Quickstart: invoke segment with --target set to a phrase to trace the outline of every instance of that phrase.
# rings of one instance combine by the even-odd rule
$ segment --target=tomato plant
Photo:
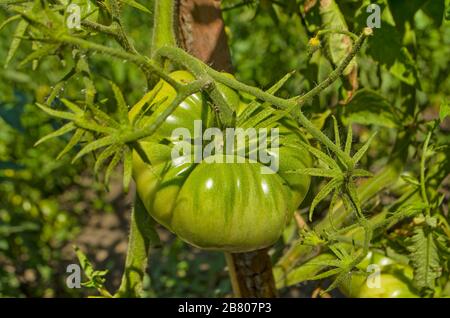
[[[449,146],[449,43],[448,0],[417,0],[410,6],[401,1],[377,0],[380,15],[369,10],[368,1],[234,1],[214,2],[208,12],[189,1],[155,0],[145,4],[134,1],[19,1],[1,0],[1,30],[7,40],[0,43],[0,57],[6,61],[0,76],[5,88],[0,94],[2,131],[0,149],[0,177],[8,183],[0,188],[9,203],[0,209],[0,218],[7,226],[0,233],[13,233],[14,238],[0,239],[0,250],[14,249],[0,264],[26,272],[18,256],[33,241],[26,237],[29,228],[48,245],[49,231],[67,233],[56,225],[76,222],[77,216],[63,217],[53,226],[22,226],[22,220],[50,219],[47,214],[56,215],[52,196],[60,193],[61,183],[49,179],[44,197],[52,198],[41,203],[37,185],[28,193],[16,193],[24,181],[13,177],[23,165],[35,175],[38,169],[30,167],[34,151],[10,151],[9,128],[24,132],[20,119],[24,103],[47,122],[45,136],[31,129],[37,146],[45,142],[61,150],[57,159],[72,155],[78,172],[67,169],[66,174],[98,178],[113,192],[113,175],[120,169],[124,192],[131,190],[134,201],[131,213],[128,250],[120,286],[109,287],[106,270],[97,270],[78,247],[75,251],[88,280],[84,285],[95,289],[104,297],[153,295],[152,286],[175,287],[177,280],[148,262],[158,246],[164,245],[163,257],[182,254],[179,248],[224,252],[235,296],[266,297],[290,294],[292,287],[304,282],[317,287],[313,295],[338,295],[339,291],[349,297],[447,297],[450,293],[450,233],[448,204]],[[189,262],[174,257],[179,278],[188,275]],[[23,94],[29,94],[29,101],[17,102]],[[65,243],[73,233],[60,235]],[[379,268],[379,275],[372,276],[372,268]],[[42,170],[53,171],[50,162]],[[41,172],[47,178],[55,178],[53,174]],[[75,29],[70,21],[81,22]],[[21,283],[19,278],[7,286]],[[48,256],[48,249],[38,249]]]
[[[227,164],[213,164],[206,162],[224,154],[215,154],[196,165],[190,161],[190,156],[171,165],[171,147],[146,141],[141,142],[142,148],[146,153],[152,165],[146,164],[138,155],[134,156],[134,176],[137,186],[137,191],[147,210],[153,217],[189,243],[202,248],[235,252],[253,250],[269,246],[277,241],[295,209],[301,202],[309,188],[309,177],[289,176],[286,171],[305,168],[311,165],[309,153],[291,138],[289,146],[284,144],[279,147],[280,170],[271,174],[262,174],[262,163],[255,162],[237,163],[239,154],[225,156],[219,161],[235,163]],[[173,130],[178,127],[184,127],[193,132],[194,128],[194,121],[207,117],[209,112],[201,95],[196,94],[188,97],[171,115],[171,120],[162,124],[154,139],[169,139]],[[150,116],[143,115],[142,125],[146,125],[163,112],[175,98],[176,93],[170,85],[163,81],[149,95],[155,94],[154,103],[156,109],[149,108]],[[287,126],[280,121],[285,136],[293,136],[300,141],[304,140],[299,130],[295,125]],[[186,71],[171,73],[171,77],[179,81],[190,82],[195,78]],[[223,93],[225,99],[236,109],[239,105],[238,95],[231,90]],[[144,105],[140,103],[130,112],[133,119]],[[240,114],[246,110],[241,104]]]

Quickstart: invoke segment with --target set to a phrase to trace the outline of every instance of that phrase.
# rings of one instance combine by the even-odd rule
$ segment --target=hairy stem
[[[429,205],[429,201],[426,189],[426,185],[425,168],[426,170],[425,163],[427,154],[426,153],[428,149],[428,145],[432,134],[431,130],[427,135],[423,145],[421,160],[420,165],[420,184],[421,194],[422,198],[426,205]],[[428,216],[430,213],[430,209],[428,208],[426,210]]]
[[[304,95],[294,98],[299,105],[303,104],[307,101],[321,92],[326,88],[331,85],[334,81],[338,79],[345,69],[350,63],[360,49],[364,41],[371,33],[371,32],[365,29],[355,42],[352,49],[349,53],[335,70],[331,72],[329,76],[315,87]]]
[[[165,73],[163,69],[158,66],[150,59],[146,57],[136,54],[130,53],[125,51],[112,48],[75,37],[68,35],[62,35],[58,40],[58,41],[69,44],[74,45],[93,52],[99,52],[118,58],[128,60],[134,63],[146,73],[154,73],[168,83],[173,87],[177,89],[183,85],[180,84]]]
[[[352,50],[335,70],[331,73],[329,77],[309,92],[302,96],[289,99],[285,99],[277,97],[258,88],[244,84],[213,69],[190,55],[181,49],[175,47],[165,46],[160,48],[156,53],[159,56],[171,59],[171,60],[184,66],[196,75],[207,73],[214,80],[232,88],[236,90],[248,93],[259,99],[269,103],[278,108],[290,111],[295,109],[294,115],[297,120],[308,132],[338,155],[350,170],[354,166],[352,158],[337,146],[324,134],[312,124],[300,110],[300,106],[310,99],[318,94],[335,81],[342,73],[360,49],[363,42],[371,33],[366,30],[360,35]]]
[[[147,265],[150,245],[159,245],[159,238],[157,233],[154,228],[155,222],[146,211],[145,208],[138,195],[136,194],[134,206],[132,210],[129,240],[125,266],[120,287],[114,297],[139,297],[142,290],[142,282]]]
[[[136,54],[138,53],[132,44],[125,32],[122,26],[119,22],[115,21],[109,26],[101,24],[87,20],[84,20],[81,24],[88,29],[107,34],[113,37],[125,51]]]
[[[174,16],[175,0],[155,0],[155,11],[154,26],[152,42],[152,57],[154,52],[156,52],[160,48],[164,46],[176,46],[176,39],[174,31]]]

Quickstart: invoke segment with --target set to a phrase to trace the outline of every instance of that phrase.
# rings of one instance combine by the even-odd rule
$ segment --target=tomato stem
[[[155,0],[155,7],[154,26],[152,44],[152,56],[155,57],[155,52],[160,48],[164,46],[176,46],[176,39],[174,31],[174,13],[175,11],[174,0]]]
[[[147,266],[150,246],[160,244],[158,235],[154,227],[155,226],[155,222],[147,212],[137,193],[135,195],[135,203],[132,212],[128,247],[124,272],[122,277],[121,284],[118,291],[114,296],[117,297],[139,297],[142,290],[142,283],[145,271]]]

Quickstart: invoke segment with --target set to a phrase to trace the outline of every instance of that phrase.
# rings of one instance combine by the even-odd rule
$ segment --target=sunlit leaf
[[[136,1],[132,0],[119,0],[122,2],[143,12],[151,14],[151,11],[145,7],[145,6],[141,4]]]
[[[441,276],[441,271],[438,251],[431,232],[422,227],[419,227],[414,229],[414,235],[411,239],[411,244],[409,248],[411,261],[414,268],[414,283],[417,288],[422,289],[426,288],[435,289],[436,279]]]
[[[101,166],[105,160],[117,152],[120,152],[123,146],[114,144],[105,148],[98,156],[94,166],[94,173],[97,175]]]
[[[349,122],[358,123],[364,125],[374,125],[391,128],[397,127],[400,125],[395,115],[393,107],[386,99],[377,92],[367,89],[363,89],[356,92],[356,93],[348,104],[344,107],[344,124],[348,124]]]
[[[355,163],[359,162],[364,155],[368,149],[372,141],[377,134],[377,132],[374,132],[368,139],[366,142],[357,152],[352,158],[354,162]]]
[[[56,159],[60,159],[61,157],[67,153],[81,141],[85,133],[85,131],[81,129],[77,129],[74,134],[71,138],[67,145],[65,147],[58,155]]]
[[[25,33],[27,29],[29,24],[26,20],[20,20],[13,35],[14,37],[10,45],[10,46],[5,62],[4,67],[6,68],[7,67],[17,51],[19,47],[22,40],[22,38]]]
[[[132,173],[132,151],[128,148],[127,147],[124,153],[124,161],[123,166],[124,164],[123,177],[123,185],[125,192],[128,192],[130,181],[131,183]]]
[[[70,123],[68,123],[57,130],[47,135],[36,142],[34,146],[37,146],[42,143],[52,138],[58,137],[67,133],[77,128],[76,127],[71,121]]]
[[[121,151],[117,152],[116,152],[112,158],[106,170],[105,175],[105,184],[109,184],[110,177],[114,169],[118,164],[120,162],[121,156]]]
[[[86,154],[100,148],[105,147],[114,143],[117,142],[117,138],[114,136],[106,136],[91,142],[79,151],[72,161],[73,162],[74,162]]]
[[[333,178],[333,179],[329,181],[326,185],[322,187],[315,197],[311,204],[309,214],[309,218],[311,222],[312,218],[312,217],[315,207],[330,194],[330,192],[337,188],[342,183],[342,179],[340,178]]]

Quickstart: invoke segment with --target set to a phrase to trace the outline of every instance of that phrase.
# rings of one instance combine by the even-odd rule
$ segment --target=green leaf
[[[351,123],[349,123],[348,126],[346,141],[344,151],[346,154],[350,155],[353,138],[353,133]]]
[[[418,187],[420,186],[420,184],[419,180],[415,177],[411,175],[405,174],[404,174],[400,176],[404,181],[410,184],[414,185]]]
[[[45,112],[50,115],[54,117],[55,117],[72,121],[76,120],[76,118],[74,114],[69,112],[59,111],[53,109],[39,103],[36,103],[37,106]]]
[[[13,40],[12,40],[4,66],[6,69],[7,67],[17,51],[17,50],[20,45],[23,35],[24,35],[29,24],[26,20],[20,20],[15,31]]]
[[[303,168],[305,169],[291,170],[286,171],[287,174],[298,174],[314,176],[323,177],[328,177],[332,178],[341,176],[341,174],[339,171],[327,169],[313,168]]]
[[[338,274],[342,272],[342,269],[340,268],[335,268],[330,270],[329,270],[317,275],[310,277],[310,280],[319,280],[333,276]]]
[[[361,208],[361,204],[356,190],[356,186],[354,182],[352,181],[351,181],[346,184],[347,194],[351,200],[352,204],[356,210],[358,216],[362,218],[364,217],[362,214]]]
[[[145,7],[145,6],[141,4],[136,1],[132,0],[120,0],[121,2],[126,4],[137,9],[146,13],[151,14],[151,11]]]
[[[125,192],[128,192],[130,181],[131,183],[132,173],[132,153],[131,149],[127,148],[126,149],[124,153],[124,161],[123,180],[123,185]]]
[[[327,197],[329,193],[338,187],[342,182],[342,178],[335,178],[331,180],[323,187],[321,189],[315,197],[311,204],[310,210],[309,213],[309,219],[311,222],[314,210],[317,205],[318,204]]]
[[[446,100],[442,102],[440,106],[439,117],[440,117],[440,121],[443,122],[447,116],[450,116],[450,105],[448,100]]]
[[[90,72],[88,72],[89,74],[89,76],[85,76],[83,77],[83,81],[85,85],[85,103],[88,107],[92,107],[92,106],[94,103],[96,92],[97,94],[94,83],[90,77]]]
[[[300,142],[300,145],[305,148],[310,152],[317,158],[328,165],[330,167],[335,169],[339,169],[339,167],[335,161],[330,157],[321,151],[315,148],[310,145],[303,142]],[[292,146],[296,147],[295,145]]]
[[[360,161],[368,149],[373,139],[377,134],[377,132],[374,132],[368,139],[366,142],[357,152],[352,158],[355,164]]]
[[[101,292],[105,296],[111,297],[111,295],[105,290],[104,285],[105,281],[105,277],[109,270],[95,270],[92,264],[84,253],[76,246],[73,246],[80,264],[84,272],[88,279],[88,281],[82,283],[83,286],[91,288],[95,288]]]
[[[428,0],[410,0],[406,1],[392,0],[388,0],[388,4],[393,17],[396,24],[397,28],[403,28],[406,21],[411,21],[416,13]],[[438,0],[431,0],[436,1]]]
[[[117,122],[111,117],[100,109],[94,105],[87,103],[86,105],[88,108],[96,118],[110,126],[110,127],[118,129],[120,128],[120,124]]]
[[[144,106],[148,103],[150,108],[155,97],[159,92],[161,90],[162,84],[158,83],[153,89],[145,94],[136,104],[132,106],[129,112],[129,114],[130,122],[133,124],[139,120],[139,119],[145,115],[148,110],[148,107],[144,108]],[[159,107],[158,102],[155,108]],[[163,101],[167,100],[167,97],[162,99],[165,100]]]
[[[0,31],[7,25],[11,22],[20,18],[22,16],[18,15],[14,15],[16,16],[12,16],[7,19],[0,24]]]
[[[106,136],[91,142],[88,144],[78,152],[78,154],[73,158],[72,162],[74,162],[86,154],[100,148],[108,146],[116,142],[117,142],[117,138],[114,136]]]
[[[373,174],[371,172],[361,169],[354,169],[352,173],[352,176],[355,177],[373,177]]]
[[[43,57],[46,57],[53,54],[55,50],[59,48],[59,44],[46,44],[31,53],[20,62],[18,66],[21,67],[25,66],[28,63],[33,61],[38,60]]]
[[[271,116],[276,110],[272,108],[266,107],[265,107],[255,115],[254,115],[250,118],[244,123],[243,122],[242,128],[249,128],[254,127]]]
[[[400,52],[400,54],[394,64],[390,69],[390,72],[399,79],[405,83],[411,86],[416,85],[420,87],[420,83],[417,74],[416,63],[409,52],[407,48],[403,47]]]
[[[411,240],[411,245],[407,248],[410,252],[410,257],[414,271],[414,276],[413,283],[415,287],[421,290],[426,289],[434,290],[436,283],[436,279],[441,276],[441,269],[439,261],[439,256],[436,244],[434,240],[432,232],[423,227],[418,227],[414,229],[414,234]]]
[[[286,286],[291,286],[306,281],[311,280],[311,277],[315,276],[326,266],[321,263],[327,264],[331,261],[337,260],[334,255],[328,253],[324,253],[319,255],[312,260],[305,263],[300,266],[289,272],[286,278]]]
[[[320,130],[322,130],[327,118],[328,118],[331,113],[331,111],[329,110],[327,110],[321,113],[314,113],[311,118],[310,120],[314,126]]]
[[[274,94],[290,79],[295,72],[296,71],[291,71],[284,76],[272,86],[267,90],[267,93]]]
[[[73,123],[74,122],[69,122],[71,123],[68,123],[57,130],[43,137],[34,144],[34,146],[37,146],[42,143],[49,139],[53,138],[58,137],[67,133],[77,128],[76,127]]]
[[[356,92],[354,96],[344,109],[344,114],[343,121],[346,126],[350,122],[366,125],[376,125],[389,128],[394,128],[399,127],[398,121],[394,114],[393,110],[394,106],[385,98],[377,92],[367,89],[363,89]]]
[[[368,46],[367,53],[376,61],[383,65],[385,65],[389,68],[393,65],[400,55],[401,50],[402,46],[402,36],[398,30],[396,29],[394,25],[384,19],[381,22],[382,27],[380,30],[376,30],[373,35],[368,42]],[[386,45],[387,42],[390,45]]]
[[[243,127],[245,124],[258,109],[259,109],[260,105],[257,101],[254,101],[250,102],[239,116],[237,120],[237,124],[239,127]]]
[[[264,128],[272,128],[278,125],[279,120],[288,115],[289,114],[285,111],[279,110],[275,110],[275,111],[271,116],[260,122],[256,125],[254,127],[255,129]]]
[[[143,279],[147,266],[150,247],[162,246],[157,232],[155,228],[156,223],[146,210],[144,205],[137,194],[136,196],[131,215],[129,240],[124,272],[119,289],[115,296],[122,297],[139,297],[142,291]]]
[[[334,116],[332,116],[333,120],[333,126],[335,139],[335,143],[338,148],[341,148],[340,134],[339,129],[338,123],[336,117]]]
[[[97,175],[99,171],[99,169],[104,161],[115,153],[121,151],[122,146],[120,145],[113,144],[105,148],[105,150],[103,150],[97,158],[97,159],[94,166],[94,171],[95,175]]]
[[[255,111],[257,111],[261,106],[266,107],[271,106],[267,103],[264,103],[261,105],[257,100],[252,100],[254,101],[251,101],[240,115],[237,120],[237,125],[240,127],[244,127]],[[271,94],[275,94],[290,78],[295,72],[296,71],[291,71],[293,72],[288,73],[284,76],[276,83],[267,90],[266,92]]]
[[[70,151],[70,150],[80,142],[83,137],[85,133],[86,132],[82,129],[77,129],[72,137],[68,143],[65,147],[58,155],[56,159],[58,160],[59,159],[64,155]]]
[[[117,108],[119,115],[119,117],[120,121],[124,123],[129,121],[128,116],[128,107],[126,103],[122,93],[118,86],[111,82],[111,84],[114,94],[117,104]]]
[[[336,1],[332,0],[320,1],[320,13],[323,22],[323,26],[325,29],[342,30],[348,30],[348,27],[344,17]],[[334,64],[336,65],[340,63],[352,49],[353,44],[351,39],[349,36],[341,34],[328,34],[325,38],[328,47],[328,51]],[[353,59],[342,74],[347,76],[356,65],[355,59]]]
[[[422,8],[425,13],[431,18],[433,19],[433,21],[437,27],[441,26],[443,22],[445,9],[445,0],[429,0]]]
[[[105,175],[105,184],[109,184],[110,177],[114,169],[117,165],[119,162],[121,158],[121,151],[115,153],[106,170]]]
[[[68,108],[75,114],[79,115],[84,114],[84,111],[74,103],[66,99],[61,99],[62,103]]]

